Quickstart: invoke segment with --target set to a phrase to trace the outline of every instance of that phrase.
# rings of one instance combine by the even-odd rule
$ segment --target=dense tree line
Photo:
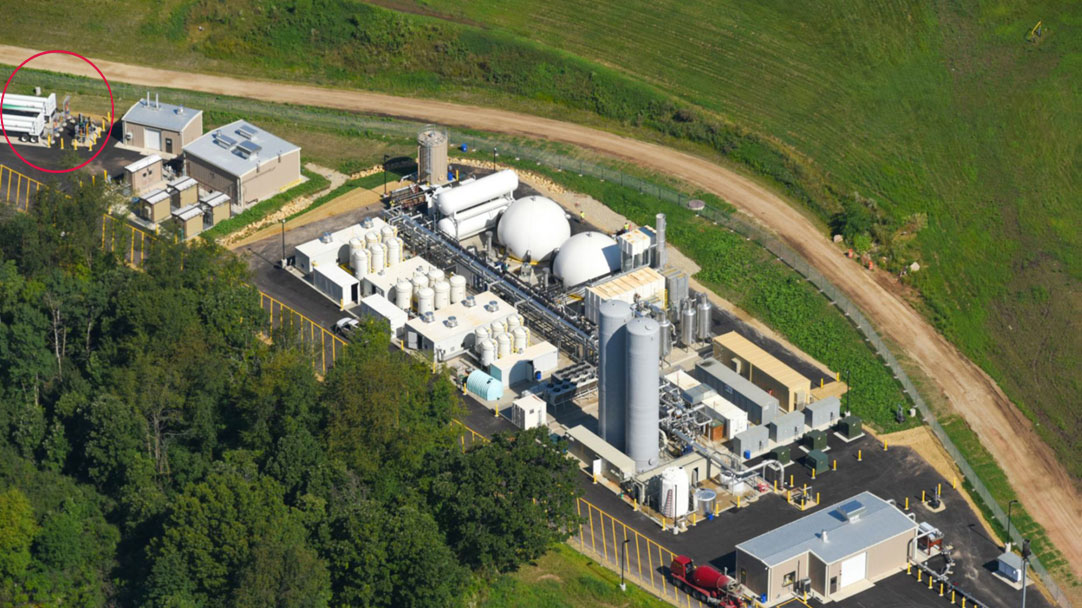
[[[575,473],[559,446],[541,431],[509,435],[462,452],[453,420],[461,408],[451,380],[391,347],[384,326],[364,324],[325,379],[316,377],[308,348],[287,330],[264,336],[266,317],[241,261],[212,244],[157,242],[141,271],[102,249],[101,219],[111,200],[99,187],[71,183],[66,194],[44,189],[28,213],[0,212],[0,605],[59,605],[234,606],[454,606],[469,602],[490,578],[538,557],[575,523]]]

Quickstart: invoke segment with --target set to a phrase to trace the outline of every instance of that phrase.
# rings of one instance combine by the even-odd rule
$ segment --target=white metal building
[[[433,312],[431,322],[419,317],[408,320],[405,330],[405,340],[408,347],[433,352],[437,361],[446,361],[465,352],[472,344],[474,329],[483,326],[489,326],[494,322],[502,322],[517,312],[513,307],[491,292],[487,291],[475,295],[472,306],[467,302],[457,302]]]
[[[314,286],[328,296],[342,307],[351,306],[357,302],[359,297],[359,282],[353,275],[334,264],[326,264],[315,268],[312,274],[312,278]]]
[[[546,402],[535,394],[529,393],[512,402],[512,421],[519,428],[524,430],[547,425]]]
[[[295,249],[295,267],[302,271],[306,275],[311,273],[314,267],[325,264],[347,264],[349,253],[349,241],[354,238],[365,239],[368,233],[375,231],[378,235],[387,224],[382,218],[374,217],[331,233],[329,240],[317,239],[298,245]]]
[[[361,299],[360,303],[361,315],[373,317],[388,323],[393,337],[401,337],[402,331],[408,319],[408,313],[396,306],[381,294],[372,294]]]
[[[590,286],[585,289],[585,309],[586,317],[597,324],[601,303],[610,300],[618,300],[632,304],[638,300],[653,301],[664,309],[665,303],[665,277],[651,267],[641,267],[636,270],[600,281]]]
[[[702,399],[705,413],[712,418],[725,424],[724,440],[729,440],[748,429],[748,416],[746,412],[716,393]]]
[[[557,347],[546,341],[541,341],[529,346],[520,353],[513,352],[507,356],[496,358],[489,367],[489,374],[502,381],[505,387],[535,378],[538,371],[544,379],[557,367],[558,355]]]

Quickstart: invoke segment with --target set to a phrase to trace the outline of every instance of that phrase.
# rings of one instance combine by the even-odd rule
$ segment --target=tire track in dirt
[[[504,110],[350,90],[150,68],[94,59],[110,80],[145,86],[178,88],[289,104],[308,105],[417,120],[556,141],[583,147],[673,176],[719,196],[768,227],[794,248],[855,303],[884,334],[890,337],[930,376],[994,455],[1028,511],[1047,531],[1052,542],[1060,549],[1076,574],[1082,576],[1082,540],[1075,532],[1082,529],[1082,493],[1031,424],[987,374],[958,351],[915,310],[876,281],[872,274],[842,256],[810,220],[772,191],[749,178],[693,155],[587,127]],[[59,55],[49,55],[36,59],[32,67],[92,77],[90,66]],[[36,51],[0,44],[0,61],[15,66]]]

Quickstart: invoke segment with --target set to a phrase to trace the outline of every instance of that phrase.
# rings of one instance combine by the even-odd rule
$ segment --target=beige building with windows
[[[286,141],[243,120],[239,120],[207,133],[184,148],[185,173],[196,180],[206,190],[225,193],[232,202],[234,213],[285,190],[301,181],[300,147]]]
[[[807,591],[829,601],[847,596],[905,568],[915,546],[919,525],[896,506],[867,491],[855,497],[828,507],[742,543],[736,545],[736,573],[739,581],[757,595],[764,606],[771,606]]]
[[[160,103],[156,97],[151,101],[149,92],[146,98],[141,99],[132,106],[121,119],[124,144],[137,148],[163,154],[169,157],[178,156],[186,145],[196,140],[202,133],[202,111],[166,103]]]
[[[810,380],[734,330],[713,339],[713,348],[714,358],[778,399],[782,410],[791,411],[802,409],[809,401],[811,392],[811,384]]]

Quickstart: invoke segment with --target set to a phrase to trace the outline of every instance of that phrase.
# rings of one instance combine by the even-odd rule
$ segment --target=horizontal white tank
[[[433,288],[434,292],[434,305],[436,310],[441,310],[450,305],[450,284],[445,280],[440,280],[435,283]]]
[[[503,358],[509,356],[511,353],[512,338],[508,333],[504,332],[497,336],[497,358]]]
[[[450,298],[452,303],[459,303],[466,298],[466,278],[461,275],[452,275],[449,280],[451,289]]]
[[[418,315],[423,315],[434,310],[434,290],[430,287],[421,287],[417,292],[417,307],[416,311]]]
[[[398,308],[408,311],[409,310],[412,296],[413,286],[409,280],[403,278],[396,281],[395,292],[395,303]]]
[[[517,175],[513,170],[508,169],[497,172],[461,186],[445,189],[436,195],[436,204],[441,214],[448,216],[458,212],[503,196],[507,196],[513,193],[518,186],[519,182]]]

